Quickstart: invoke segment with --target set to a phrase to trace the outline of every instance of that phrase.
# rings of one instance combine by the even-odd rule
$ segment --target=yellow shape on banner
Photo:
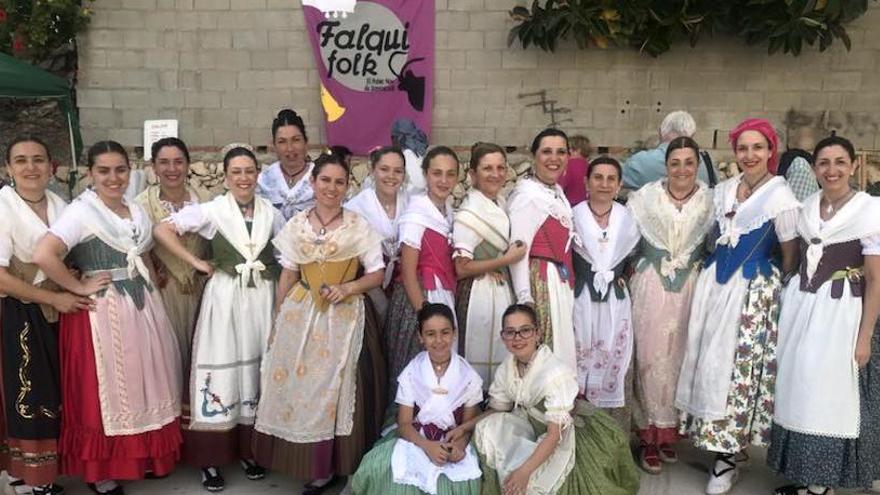
[[[346,109],[339,104],[322,83],[321,85],[321,100],[323,108],[327,117],[327,121],[332,123],[342,117]]]

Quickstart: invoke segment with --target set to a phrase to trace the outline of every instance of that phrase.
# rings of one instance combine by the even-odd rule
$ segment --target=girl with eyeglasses
[[[540,343],[541,333],[536,312],[529,306],[516,304],[504,311],[501,335],[510,354],[500,366],[489,389],[489,409],[479,417],[465,423],[448,434],[446,438],[457,439],[473,431],[473,442],[483,462],[483,494],[522,495],[536,493],[595,495],[634,495],[638,489],[638,472],[633,462],[627,436],[605,412],[593,409],[586,401],[576,399],[579,389],[574,372],[546,346]]]

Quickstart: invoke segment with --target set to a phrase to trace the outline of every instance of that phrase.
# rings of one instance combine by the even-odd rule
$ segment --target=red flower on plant
[[[0,23],[2,23],[6,21],[7,19],[7,14],[6,10],[2,9],[0,9]]]
[[[23,52],[25,49],[25,44],[24,39],[22,35],[16,35],[14,39],[13,38],[13,43],[12,47],[14,52],[17,53]]]

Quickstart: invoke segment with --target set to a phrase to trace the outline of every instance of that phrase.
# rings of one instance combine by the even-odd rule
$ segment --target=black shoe
[[[55,483],[38,487],[34,487],[32,490],[33,495],[64,495],[64,487]]]
[[[102,495],[124,495],[124,491],[121,485],[117,484],[116,487],[108,491],[99,491],[94,483],[87,483],[87,487],[92,490],[95,494]]]
[[[154,480],[167,478],[170,474],[160,475],[162,476],[157,475],[152,471],[146,471],[144,475],[144,479],[150,480]]]
[[[333,475],[327,482],[319,486],[315,485],[311,483],[307,483],[303,488],[302,495],[319,495],[334,485],[337,480],[337,476]]]
[[[263,467],[256,464],[253,460],[241,459],[240,462],[243,469],[246,475],[249,480],[260,480],[265,478],[266,474],[266,469]]]
[[[202,484],[205,489],[211,492],[218,492],[225,489],[225,481],[216,467],[201,468]]]

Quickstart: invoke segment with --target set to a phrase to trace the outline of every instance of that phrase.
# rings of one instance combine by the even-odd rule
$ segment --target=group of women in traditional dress
[[[457,209],[451,195],[459,180],[459,158],[451,148],[436,145],[421,161],[425,192],[406,194],[405,157],[398,147],[379,148],[370,155],[371,186],[349,198],[350,166],[335,153],[309,160],[304,122],[293,110],[282,110],[271,126],[278,161],[262,171],[250,147],[232,144],[223,155],[227,192],[211,200],[187,182],[189,155],[185,143],[172,137],[152,146],[153,165],[159,182],[130,203],[124,199],[130,168],[125,150],[115,141],[98,142],[87,153],[91,187],[68,206],[46,188],[53,173],[48,147],[32,135],[15,139],[5,157],[12,184],[0,192],[0,266],[3,426],[12,484],[37,494],[60,493],[57,474],[80,476],[98,493],[123,494],[119,481],[167,475],[180,459],[201,469],[203,487],[212,492],[225,488],[221,467],[239,461],[248,479],[261,479],[270,469],[307,481],[304,493],[319,494],[344,475],[355,493],[534,493],[635,494],[639,477],[628,445],[631,428],[638,434],[638,465],[654,475],[678,458],[673,444],[688,436],[697,447],[715,454],[706,493],[729,493],[748,445],[770,446],[768,465],[796,483],[779,489],[779,494],[822,495],[837,487],[868,486],[878,475],[874,460],[880,452],[880,372],[874,328],[880,309],[880,203],[849,186],[856,156],[850,141],[832,136],[816,146],[814,171],[823,189],[801,204],[774,170],[780,150],[768,121],[749,118],[730,133],[741,174],[711,189],[697,180],[700,148],[690,137],[672,140],[666,152],[667,177],[632,193],[626,206],[616,201],[623,175],[619,161],[600,155],[585,170],[586,199],[572,206],[558,183],[569,159],[569,139],[558,129],[543,130],[533,141],[534,167],[505,198],[504,187],[512,173],[504,149],[491,143],[474,144],[466,170],[471,187]]]

